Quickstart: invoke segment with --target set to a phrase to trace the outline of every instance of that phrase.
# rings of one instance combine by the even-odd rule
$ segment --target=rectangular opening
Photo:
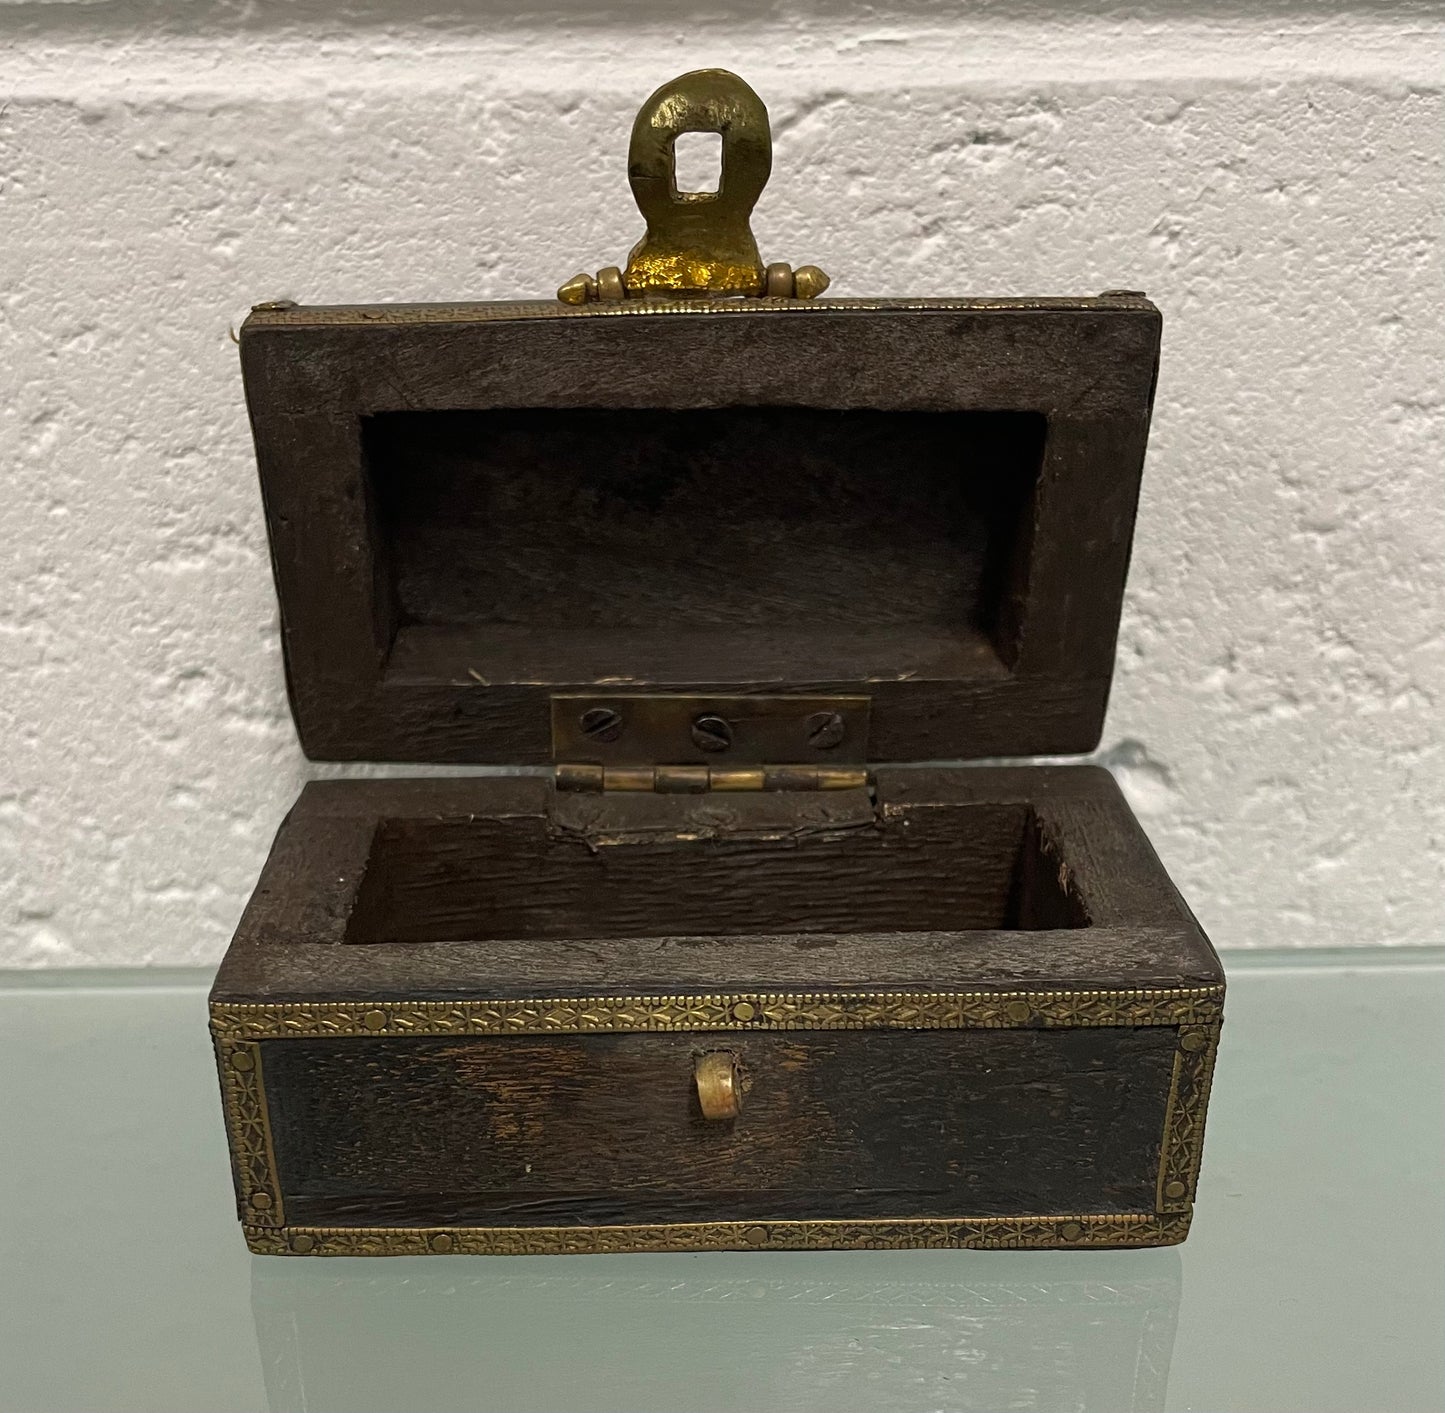
[[[551,831],[540,817],[391,818],[379,823],[345,937],[351,943],[582,939],[1052,929],[1088,926],[1088,913],[1056,851],[1027,804],[971,804],[911,812],[906,827],[862,827],[800,837],[660,838],[599,846],[581,837]]]
[[[674,187],[680,193],[712,194],[718,191],[721,175],[723,141],[721,132],[698,131],[679,133],[673,143],[674,165]]]
[[[363,419],[363,440],[378,558],[395,633],[387,671],[395,680],[577,681],[845,681],[907,675],[961,678],[1002,675],[1014,656],[1046,420],[1040,413],[932,413],[778,407],[696,410],[529,409],[384,413]]]

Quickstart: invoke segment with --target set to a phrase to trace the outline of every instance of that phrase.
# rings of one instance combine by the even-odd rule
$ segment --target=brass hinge
[[[764,696],[708,697],[659,694],[610,696],[564,695],[552,697],[552,737],[555,785],[559,791],[586,792],[616,791],[688,794],[749,791],[815,791],[857,789],[867,785],[869,697]]]
[[[815,791],[864,788],[868,782],[867,767],[794,764],[751,767],[714,767],[706,765],[608,766],[588,763],[562,763],[555,766],[555,785],[558,790],[580,792],[618,791],[695,794],[717,791]]]

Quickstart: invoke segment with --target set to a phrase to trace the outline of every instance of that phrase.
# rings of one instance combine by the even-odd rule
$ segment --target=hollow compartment
[[[730,796],[557,794],[541,775],[312,781],[287,820],[211,992],[240,1209],[254,1251],[322,1255],[896,1245],[1151,1245],[1181,1240],[1188,1226],[1222,987],[1220,966],[1107,774],[1096,768],[877,768],[870,790]],[[718,1053],[735,1075],[737,1111],[722,1117],[703,1108],[699,1066]]]
[[[344,940],[354,943],[588,939],[889,932],[1027,931],[1088,926],[1088,909],[1031,807],[1024,803],[999,803],[912,812],[907,822],[878,823],[870,816],[854,828],[766,837],[660,837],[599,845],[592,839],[550,829],[541,818],[389,817],[378,822]]]
[[[613,679],[660,681],[854,680],[874,674],[1004,676],[1015,653],[1047,418],[1036,412],[906,412],[757,406],[690,410],[549,408],[381,413],[361,419],[379,590],[394,628],[386,671],[391,681]]]

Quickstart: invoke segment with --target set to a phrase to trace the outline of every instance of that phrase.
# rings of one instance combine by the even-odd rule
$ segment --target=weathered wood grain
[[[622,994],[749,988],[866,989],[869,985],[970,990],[1032,985],[1078,989],[1217,984],[1222,976],[1216,956],[1170,882],[1108,773],[1091,767],[891,768],[876,771],[877,802],[840,795],[557,797],[539,776],[316,782],[307,787],[284,826],[216,980],[215,997],[225,1001],[580,994],[601,987]],[[520,935],[480,940],[487,907],[484,856],[476,855],[467,898],[476,914],[455,902],[445,913],[445,940],[380,941],[386,908],[358,922],[374,840],[384,820],[411,821],[424,833],[443,822],[515,827],[542,849],[552,845],[559,818],[572,838],[563,847],[586,874],[592,852],[618,857],[636,893],[616,892],[612,906],[664,933],[601,936],[585,889],[569,893],[570,925],[541,926],[554,904],[549,894],[526,897],[525,853],[514,847],[504,865]],[[741,848],[773,847],[794,862],[813,840],[836,850],[857,831],[880,856],[916,830],[931,843],[921,850],[899,845],[915,885],[874,900],[873,866],[845,869],[819,900],[786,901],[803,912],[784,932],[748,874],[751,933],[684,936],[676,903],[678,873],[668,866],[666,835],[727,836]],[[935,822],[979,808],[1031,812],[1040,824],[1035,877],[1065,869],[1070,883],[1062,915],[1040,903],[1050,892],[1023,893],[995,867],[991,894],[968,876],[958,828]],[[840,889],[857,895],[860,913],[827,930],[818,921]],[[975,927],[941,914],[940,900],[972,897]],[[991,926],[977,904],[990,898],[1000,924],[1011,908],[1035,928]],[[709,904],[715,916],[727,901],[716,889]],[[345,945],[349,936],[373,938],[366,946]],[[645,869],[624,860],[653,859]]]
[[[1174,1045],[1168,1028],[1134,1030],[725,1035],[501,1037],[487,1040],[288,1041],[265,1046],[273,1128],[290,1221],[322,1225],[341,1222],[550,1224],[705,1220],[718,1216],[772,1218],[1139,1211],[1151,1208]],[[695,1055],[716,1047],[736,1055],[744,1081],[743,1112],[731,1123],[704,1120],[691,1083]]]
[[[910,302],[876,307],[569,318],[427,319],[405,309],[337,322],[334,310],[255,316],[242,330],[242,356],[273,554],[293,710],[306,751],[327,758],[543,763],[549,695],[602,682],[683,691],[862,691],[874,696],[872,759],[911,760],[1086,751],[1103,721],[1158,353],[1159,314],[1143,300],[965,307]]]
[[[774,838],[662,836],[600,847],[582,833],[558,832],[547,819],[391,818],[379,822],[346,940],[355,943],[379,943],[670,936],[682,934],[733,936],[759,933],[1032,929],[1035,916],[1052,926],[1079,925],[1060,886],[1058,869],[1045,867],[1035,843],[1040,830],[1027,805],[1013,802],[920,813],[901,826],[872,820],[850,828],[798,832]]]

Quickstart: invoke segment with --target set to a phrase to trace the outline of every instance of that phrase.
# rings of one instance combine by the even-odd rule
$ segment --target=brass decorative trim
[[[217,1042],[217,1052],[227,1130],[230,1141],[241,1220],[260,1229],[284,1226],[284,1210],[276,1169],[263,1076],[261,1047],[255,1042]]]
[[[527,319],[557,319],[711,315],[735,316],[898,310],[951,312],[1149,309],[1153,307],[1143,296],[1107,294],[1096,297],[990,298],[868,298],[803,300],[763,297],[740,300],[638,300],[572,305],[552,300],[520,300],[477,303],[352,306],[261,305],[254,307],[246,322],[252,328],[311,326],[407,326],[454,323],[481,323]]]
[[[1221,1026],[1217,1019],[1213,1024],[1180,1027],[1165,1115],[1160,1164],[1156,1185],[1156,1209],[1162,1213],[1188,1212],[1194,1199],[1202,1152],[1205,1117]]]
[[[615,1226],[516,1227],[343,1228],[246,1226],[247,1245],[258,1254],[328,1256],[587,1254],[600,1253],[737,1250],[966,1248],[971,1249],[1043,1249],[1171,1245],[1186,1239],[1191,1214],[1121,1214],[1018,1217],[684,1223]]]
[[[1188,1231],[1203,1142],[1205,1114],[1222,1016],[1223,986],[1176,989],[1079,992],[735,994],[705,996],[605,997],[454,1002],[213,1004],[211,1010],[240,1210],[248,1244],[257,1253],[304,1255],[506,1254],[692,1250],[959,1247],[989,1249],[1168,1245],[1182,1241]],[[365,1228],[286,1227],[265,1093],[261,1042],[287,1039],[614,1032],[851,1029],[1065,1028],[1102,1026],[1175,1026],[1178,1036],[1162,1131],[1154,1213],[1012,1217],[680,1223],[617,1226]]]
[[[699,995],[606,996],[448,1001],[245,1003],[212,1003],[211,1028],[218,1041],[301,1038],[682,1031],[1024,1028],[1217,1025],[1222,1012],[1223,986],[1197,988],[1099,991],[730,993]]]

